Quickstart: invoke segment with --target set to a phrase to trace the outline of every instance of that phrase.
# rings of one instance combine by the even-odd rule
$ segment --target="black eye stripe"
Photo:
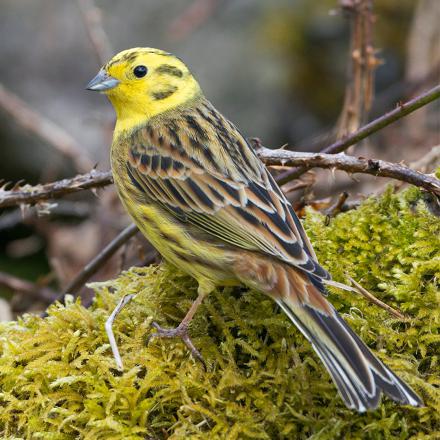
[[[140,78],[144,77],[147,73],[148,70],[146,66],[141,65],[137,65],[133,70],[134,75],[138,78]]]

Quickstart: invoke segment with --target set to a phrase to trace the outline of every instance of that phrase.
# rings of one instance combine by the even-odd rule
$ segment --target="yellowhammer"
[[[121,52],[106,64],[88,85],[88,89],[104,92],[114,106],[117,118],[111,151],[111,161],[114,180],[122,202],[141,231],[169,263],[197,279],[199,296],[180,325],[175,329],[164,329],[156,324],[157,337],[181,337],[196,357],[201,357],[187,335],[188,324],[205,296],[217,286],[245,284],[272,297],[311,343],[331,375],[346,405],[359,411],[376,408],[382,392],[399,403],[421,406],[422,400],[373,354],[343,320],[326,298],[325,284],[330,282],[330,276],[320,265],[302,226],[291,206],[268,171],[236,127],[213,107],[204,96],[198,83],[183,62],[167,52],[149,48],[135,48]],[[122,366],[111,329],[112,320],[130,297],[125,297],[108,321],[107,329],[119,366]]]

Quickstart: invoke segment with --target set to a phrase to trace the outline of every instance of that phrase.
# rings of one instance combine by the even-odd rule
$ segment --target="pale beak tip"
[[[100,70],[96,76],[86,85],[86,90],[97,91],[104,91],[112,89],[119,84],[119,80],[110,76],[106,71]]]

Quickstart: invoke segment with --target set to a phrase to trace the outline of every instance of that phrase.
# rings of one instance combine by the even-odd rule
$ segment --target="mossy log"
[[[153,331],[150,326],[153,319],[165,326],[176,326],[196,296],[196,282],[167,265],[130,269],[115,280],[93,284],[97,299],[88,310],[77,301],[68,300],[65,305],[53,305],[46,319],[28,314],[17,321],[0,324],[0,432],[3,439],[293,439],[439,439],[440,432],[440,219],[429,212],[419,190],[411,189],[398,194],[388,190],[381,198],[369,198],[357,209],[337,216],[328,223],[322,215],[310,210],[304,222],[321,262],[338,282],[346,282],[350,275],[381,300],[402,311],[407,318],[399,320],[355,293],[331,289],[331,301],[355,330],[377,355],[421,395],[427,407],[418,409],[400,406],[385,398],[377,411],[359,414],[346,409],[323,366],[309,344],[267,296],[244,289],[221,288],[210,295],[200,308],[191,326],[191,336],[209,365],[207,371],[191,358],[185,346],[179,340],[153,340],[147,347],[146,338]],[[123,374],[117,370],[104,329],[104,323],[121,296],[128,293],[139,293],[116,319],[115,331],[125,368]]]

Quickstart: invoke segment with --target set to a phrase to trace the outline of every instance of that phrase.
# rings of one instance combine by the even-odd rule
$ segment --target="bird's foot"
[[[150,334],[147,340],[147,344],[154,338],[180,338],[188,348],[194,358],[199,360],[203,365],[206,371],[206,364],[200,352],[194,345],[188,334],[188,324],[183,321],[180,325],[172,329],[168,329],[162,328],[158,323],[154,322],[151,324],[158,332]]]

